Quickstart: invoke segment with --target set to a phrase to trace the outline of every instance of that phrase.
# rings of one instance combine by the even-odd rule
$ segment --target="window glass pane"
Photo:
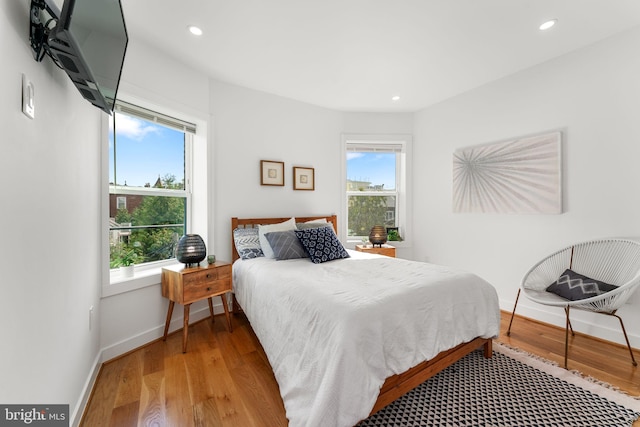
[[[347,191],[396,191],[396,154],[387,152],[378,153],[374,152],[359,152],[349,151],[347,154]]]
[[[110,267],[113,268],[121,266],[124,258],[133,256],[135,264],[168,259],[174,257],[174,247],[181,235],[185,234],[185,222],[186,198],[180,197],[127,195],[110,194],[110,215]],[[116,209],[115,199],[126,197],[126,208]]]
[[[109,150],[110,211],[109,216],[110,268],[114,268],[123,265],[144,263],[174,258],[174,247],[180,236],[186,233],[185,223],[187,204],[185,158],[187,140],[184,132],[163,126],[151,121],[117,112],[110,117]]]
[[[109,181],[111,185],[118,185],[132,187],[152,187],[185,190],[185,133],[148,121],[115,112],[110,118],[109,145]],[[115,139],[114,136],[114,120],[115,122]]]
[[[397,227],[396,218],[396,196],[388,196],[350,195],[348,198],[348,236],[368,236],[371,229],[374,225],[383,225],[387,227]]]
[[[120,196],[116,198],[117,202],[116,201],[118,210],[122,209],[126,209],[126,203],[127,199],[126,196]]]

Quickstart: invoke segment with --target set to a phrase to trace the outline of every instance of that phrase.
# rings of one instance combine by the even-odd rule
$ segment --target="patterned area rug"
[[[494,356],[490,359],[485,359],[480,351],[475,351],[362,422],[359,427],[445,427],[460,426],[504,427],[534,426],[575,427],[630,426],[640,415],[640,401],[587,381],[560,368],[530,358],[532,363],[510,349],[494,344]],[[567,381],[557,376],[567,377]],[[555,376],[545,371],[554,372]]]

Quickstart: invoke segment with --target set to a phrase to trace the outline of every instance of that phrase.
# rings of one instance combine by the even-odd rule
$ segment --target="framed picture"
[[[261,160],[260,164],[261,166],[261,185],[284,186],[284,162],[264,160]]]
[[[314,168],[301,167],[297,167],[293,166],[293,178],[294,182],[293,186],[294,190],[308,190],[312,191],[315,189],[314,184]]]

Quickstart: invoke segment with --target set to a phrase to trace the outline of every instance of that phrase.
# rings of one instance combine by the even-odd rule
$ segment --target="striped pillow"
[[[275,260],[284,260],[302,258],[308,258],[308,255],[293,230],[283,231],[266,233],[265,235],[274,253]]]
[[[259,239],[258,228],[237,228],[233,230],[233,235],[236,249],[242,260],[255,258],[264,256]]]

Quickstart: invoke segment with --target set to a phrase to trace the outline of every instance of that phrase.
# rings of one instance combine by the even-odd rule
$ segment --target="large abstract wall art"
[[[458,149],[453,153],[453,211],[457,213],[501,213],[524,214],[562,214],[561,141],[560,131]]]

